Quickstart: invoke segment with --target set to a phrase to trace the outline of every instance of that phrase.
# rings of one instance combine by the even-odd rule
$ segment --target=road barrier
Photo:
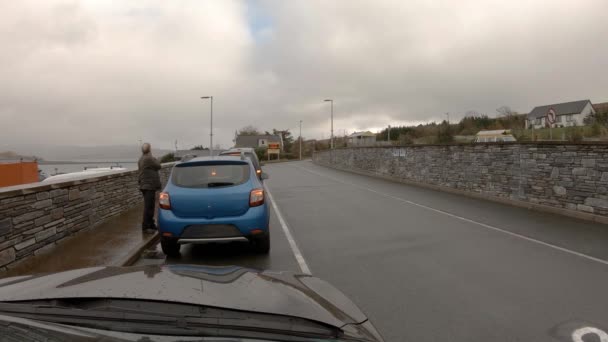
[[[52,183],[39,183],[0,188],[0,272],[12,267],[29,256],[47,251],[59,241],[81,230],[95,226],[109,218],[119,214],[142,202],[142,197],[138,187],[138,176],[136,170],[115,172],[83,179]],[[164,164],[160,172],[161,181],[165,184],[173,164]]]
[[[384,147],[353,147],[316,152],[313,156],[313,161],[318,164],[358,173],[499,202],[608,224],[608,144],[590,143],[545,143],[499,143],[443,145],[420,145]]]

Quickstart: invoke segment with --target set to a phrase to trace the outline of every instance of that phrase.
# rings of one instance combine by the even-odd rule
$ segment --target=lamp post
[[[210,156],[213,156],[213,96],[204,96],[200,98],[203,99],[210,99]]]
[[[300,120],[299,123],[299,159],[301,162],[302,158],[302,133],[301,135],[302,127],[302,120]]]
[[[449,126],[450,121],[449,116],[450,113],[448,112],[446,114],[447,118],[447,122]]]
[[[334,149],[334,145],[333,130],[333,99],[325,99],[324,102],[330,102],[331,106],[331,129],[330,144],[330,148],[333,149]]]

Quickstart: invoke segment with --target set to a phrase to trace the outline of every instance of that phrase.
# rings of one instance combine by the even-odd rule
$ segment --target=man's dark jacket
[[[138,162],[138,174],[139,188],[142,190],[160,190],[161,186],[160,177],[158,172],[161,168],[160,162],[149,153],[142,155]]]

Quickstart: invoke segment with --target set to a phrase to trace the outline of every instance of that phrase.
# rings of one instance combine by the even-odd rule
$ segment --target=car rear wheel
[[[161,247],[164,254],[171,257],[176,257],[180,255],[180,245],[178,244],[176,239],[166,238],[161,238]]]
[[[253,247],[255,252],[262,254],[268,254],[270,250],[270,233],[266,233],[253,239]]]

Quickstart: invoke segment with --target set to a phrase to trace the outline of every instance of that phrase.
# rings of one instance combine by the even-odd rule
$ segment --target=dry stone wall
[[[127,171],[79,180],[75,180],[57,183],[38,183],[12,187],[0,188],[0,272],[14,263],[27,257],[50,249],[60,240],[83,229],[91,227],[140,203],[143,200],[138,188],[137,171]],[[163,184],[167,181],[172,165],[164,165],[160,173]]]
[[[598,221],[608,222],[602,218],[608,217],[608,145],[585,143],[572,144],[540,143],[499,143],[493,144],[431,145],[392,147],[347,148],[314,153],[313,161],[319,164],[342,169],[362,172],[400,181],[411,182],[446,189],[481,195],[485,197],[529,203],[538,207],[561,208],[573,213],[590,214],[581,218],[599,217]]]

